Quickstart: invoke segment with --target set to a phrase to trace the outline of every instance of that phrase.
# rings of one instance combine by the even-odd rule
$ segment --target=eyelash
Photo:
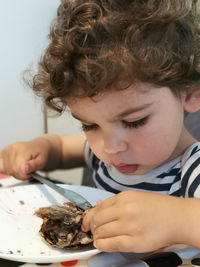
[[[84,132],[86,132],[91,130],[95,130],[99,127],[98,126],[94,124],[95,125],[90,125],[82,124],[82,126],[81,127]]]
[[[127,121],[122,121],[123,125],[124,123],[125,128],[138,128],[146,124],[146,123],[148,119],[148,117],[145,117],[141,119],[136,121],[129,121],[131,122]]]
[[[145,117],[141,119],[136,121],[122,121],[122,125],[123,124],[125,128],[130,128],[128,129],[134,128],[138,128],[146,124],[147,121],[149,117]],[[98,125],[92,124],[94,125],[90,125],[82,124],[81,129],[85,132],[93,130],[97,130],[98,129]]]

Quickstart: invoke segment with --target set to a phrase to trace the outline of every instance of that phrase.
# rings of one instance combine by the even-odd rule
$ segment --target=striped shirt
[[[95,184],[97,188],[103,189],[114,193],[118,193],[122,191],[129,190],[134,190],[155,192],[174,196],[183,197],[191,197],[200,198],[200,142],[196,142],[191,146],[187,149],[183,155],[177,158],[154,169],[150,172],[146,174],[142,175],[128,175],[121,173],[115,168],[113,166],[109,166],[105,164],[95,156],[89,147],[89,146],[86,142],[85,151],[85,158],[88,165],[90,167],[93,169],[93,179]]]

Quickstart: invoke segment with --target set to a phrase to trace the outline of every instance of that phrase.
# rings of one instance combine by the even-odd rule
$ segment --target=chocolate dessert
[[[67,202],[62,206],[54,205],[47,207],[43,207],[36,210],[35,214],[39,217],[43,219],[43,223],[40,230],[40,235],[51,245],[61,248],[75,247],[77,248],[84,245],[91,243],[93,240],[91,232],[86,233],[81,231],[81,227],[82,221],[84,214],[88,211],[84,211],[71,202]]]

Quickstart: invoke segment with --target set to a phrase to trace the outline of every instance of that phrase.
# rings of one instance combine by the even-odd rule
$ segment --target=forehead
[[[111,107],[114,105],[126,105],[130,102],[131,102],[133,106],[138,104],[141,102],[148,102],[148,99],[159,98],[160,92],[159,94],[160,88],[157,87],[153,85],[145,83],[137,83],[139,84],[132,85],[125,89],[121,90],[111,89],[99,95],[92,97],[69,97],[65,100],[70,109],[74,109],[74,108],[79,106],[83,106],[87,107],[91,105],[97,106],[102,105],[107,105],[107,108]]]

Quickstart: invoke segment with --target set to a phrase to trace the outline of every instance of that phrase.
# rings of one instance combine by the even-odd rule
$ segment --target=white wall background
[[[77,134],[81,132],[81,127],[80,123],[75,120],[70,114],[70,113],[66,111],[62,116],[55,118],[57,117],[49,117],[48,120],[48,132],[56,134],[60,134],[64,135],[69,134]],[[66,183],[73,184],[81,184],[82,180],[83,170],[83,168],[74,168],[76,169],[66,170],[59,170],[49,173],[49,177],[53,179],[54,180],[58,180]]]
[[[0,0],[1,7],[0,10],[0,115],[0,149],[11,143],[18,141],[26,141],[43,134],[44,130],[44,124],[41,99],[37,97],[32,93],[31,89],[26,86],[22,78],[24,70],[36,67],[38,61],[48,42],[47,36],[49,32],[50,25],[53,19],[56,15],[57,8],[60,2],[59,0]],[[49,132],[59,134],[71,134],[80,132],[79,125],[69,115],[65,114],[59,118],[48,118],[48,124]],[[81,184],[82,168],[77,169],[68,171],[56,171],[49,175],[54,179],[68,183]]]
[[[23,81],[22,76],[23,71],[28,68],[36,66],[38,60],[47,42],[47,35],[49,31],[50,24],[56,13],[56,9],[59,2],[58,0],[1,0],[0,17],[0,112],[1,116],[0,121],[0,149],[12,142],[23,140],[28,140],[43,133],[43,118],[41,104],[41,100],[33,96],[31,89],[27,87]]]

